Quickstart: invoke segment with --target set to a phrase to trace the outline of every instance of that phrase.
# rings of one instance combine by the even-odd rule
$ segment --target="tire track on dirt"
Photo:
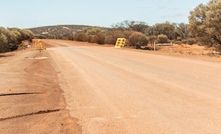
[[[0,118],[0,121],[3,121],[11,119],[24,117],[27,116],[35,115],[40,114],[44,114],[48,113],[57,112],[61,111],[63,109],[54,109],[52,110],[42,110],[37,112],[24,114],[22,115],[18,115],[10,117],[2,118]]]

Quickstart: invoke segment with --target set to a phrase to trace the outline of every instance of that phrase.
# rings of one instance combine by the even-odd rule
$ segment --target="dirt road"
[[[66,100],[67,107],[72,117],[79,119],[79,123],[82,127],[82,132],[86,134],[91,133],[95,134],[122,133],[140,134],[155,133],[221,133],[221,78],[221,66],[220,62],[212,62],[182,57],[165,56],[145,53],[124,49],[116,49],[112,47],[95,46],[91,44],[66,41],[45,41],[53,46],[48,50],[54,62],[53,65],[57,73],[60,87],[64,92],[63,94]]]
[[[48,47],[45,52],[49,58],[50,63],[48,65],[57,76],[52,83],[57,81],[59,87],[63,92],[62,94],[65,100],[66,109],[69,110],[70,115],[76,120],[71,122],[68,127],[76,122],[80,125],[82,134],[147,134],[164,133],[168,134],[177,133],[181,134],[192,133],[208,134],[221,133],[221,77],[221,62],[212,62],[203,60],[180,57],[160,55],[153,53],[127,49],[116,49],[112,46],[102,46],[79,42],[52,40],[44,40],[43,43]],[[45,64],[41,66],[35,64],[35,68],[45,67]],[[45,77],[51,81],[52,75],[54,78],[53,72],[51,77]],[[52,109],[60,109],[53,105]],[[52,88],[47,84],[48,90]],[[41,107],[45,103],[39,103]],[[38,90],[34,90],[31,92],[38,92]],[[65,107],[62,104],[61,108]]]

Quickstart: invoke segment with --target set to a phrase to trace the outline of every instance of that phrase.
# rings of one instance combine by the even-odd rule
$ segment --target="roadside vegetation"
[[[42,33],[46,33],[44,34],[48,33],[54,35],[63,34],[61,35],[65,34],[69,34],[74,31],[76,32],[78,30],[84,30],[82,29],[90,27],[92,26],[82,25],[57,25],[53,26],[47,26],[32,28],[28,29],[30,30],[36,35],[41,35]]]
[[[81,25],[66,25],[52,26],[33,28],[29,30],[25,29],[13,28],[6,28],[0,27],[0,52],[6,52],[12,50],[10,49],[19,45],[22,40],[27,40],[31,41],[33,38],[42,39],[56,39],[73,40],[87,42],[91,43],[106,44],[115,44],[118,37],[119,38],[127,38],[126,46],[138,48],[141,48],[141,46],[149,45],[153,46],[154,43],[168,43],[172,42],[179,45],[186,44],[190,45],[197,44],[200,46],[204,46],[216,48],[217,51],[221,51],[221,0],[211,0],[207,5],[200,4],[194,9],[190,13],[189,20],[189,24],[179,23],[174,23],[168,22],[160,23],[150,26],[145,22],[134,21],[130,21],[126,20],[122,22],[112,25],[112,28],[106,28],[95,26],[94,27]]]
[[[188,29],[190,32],[190,36],[196,39],[196,43],[197,42],[201,45],[206,45],[210,47],[214,46],[218,49],[221,50],[221,45],[220,47],[221,41],[221,1],[219,0],[211,0],[207,5],[199,4],[194,10],[190,12],[189,20],[189,24]]]
[[[31,42],[34,37],[34,34],[29,30],[25,29],[13,28],[9,28],[5,29],[4,27],[0,27],[0,53],[8,52],[14,50],[18,48],[19,44],[21,44],[21,41],[25,40],[29,40]]]
[[[112,25],[112,28],[94,27],[84,26],[78,27],[78,29],[69,29],[70,33],[59,34],[55,34],[51,33],[38,35],[36,38],[43,39],[64,39],[80,41],[92,43],[105,44],[115,44],[118,37],[119,38],[127,38],[126,45],[128,46],[132,46],[136,48],[139,48],[148,44],[153,45],[155,41],[155,43],[168,43],[172,42],[179,45],[186,44],[190,45],[197,44],[200,46],[214,47],[217,51],[221,51],[221,9],[221,1],[217,0],[212,0],[206,5],[201,4],[197,6],[194,10],[190,12],[189,20],[189,24],[179,23],[172,23],[168,22],[160,23],[150,26],[145,22],[134,21],[130,21],[126,20],[122,22]],[[68,27],[62,26],[56,29],[62,29],[63,32]],[[35,29],[36,32],[40,30]]]

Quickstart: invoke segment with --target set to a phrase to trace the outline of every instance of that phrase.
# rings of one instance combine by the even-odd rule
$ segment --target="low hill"
[[[74,32],[80,31],[84,29],[85,28],[90,27],[92,26],[82,25],[56,25],[54,26],[47,26],[32,28],[28,29],[31,30],[35,35],[44,34],[68,34]]]

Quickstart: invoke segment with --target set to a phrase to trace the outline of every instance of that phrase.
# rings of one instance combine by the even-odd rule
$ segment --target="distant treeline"
[[[33,37],[34,39],[34,34],[29,30],[25,29],[13,28],[9,28],[5,29],[4,27],[0,27],[0,53],[11,51],[13,49],[18,47],[21,42],[21,41],[26,40],[32,41]]]
[[[221,0],[211,0],[208,4],[204,5],[202,4],[198,5],[194,10],[190,12],[189,20],[189,24],[179,23],[172,23],[168,22],[162,23],[158,23],[150,27],[146,22],[132,21],[127,21],[127,20],[117,24],[115,24],[110,28],[109,28],[82,26],[81,27],[72,25],[72,29],[70,25],[66,25],[51,27],[38,28],[34,29],[39,32],[36,32],[31,29],[34,33],[39,33],[35,36],[42,39],[46,38],[53,39],[65,39],[81,41],[85,41],[93,43],[104,44],[115,44],[117,38],[126,38],[127,40],[126,44],[129,46],[134,46],[137,48],[148,44],[159,43],[163,43],[172,42],[178,44],[186,44],[193,45],[191,44],[205,45],[209,47],[216,47],[219,52],[221,49],[221,9]],[[77,34],[73,34],[74,31]]]
[[[192,45],[193,44],[197,42],[189,36],[189,30],[187,29],[187,25],[182,23],[181,24],[177,24],[168,22],[157,24],[153,26],[148,26],[145,22],[127,21],[123,21],[123,22],[113,25],[113,27],[109,29],[104,30],[100,27],[91,27],[83,29],[83,31],[77,33],[73,36],[74,38],[73,39],[79,41],[86,41],[91,43],[106,44],[115,44],[118,37],[119,38],[126,38],[127,40],[126,45],[131,46],[135,46],[136,48],[140,48],[140,46],[144,46],[148,44],[158,43],[162,43],[173,42],[178,44],[187,43]],[[72,40],[72,36],[73,35],[69,35],[67,39]]]
[[[82,25],[56,25],[54,26],[48,26],[40,27],[32,28],[28,29],[31,30],[34,34],[35,35],[47,34],[47,33],[52,35],[65,34],[69,34],[73,32],[75,32],[79,30],[83,30],[85,28],[90,27],[92,26]]]
[[[106,44],[115,44],[118,37],[119,38],[126,38],[127,40],[127,45],[134,46],[138,48],[141,46],[146,45],[149,43],[153,44],[155,42],[164,43],[172,41],[180,44],[183,43],[193,44],[196,43],[195,40],[190,38],[188,28],[187,30],[187,25],[182,23],[178,24],[167,22],[159,24],[152,26],[147,25],[145,22],[127,21],[123,21],[123,22],[113,25],[112,28],[104,28],[96,26],[94,27],[86,27],[81,30],[76,30],[75,34],[73,34],[74,29],[68,33],[61,34],[62,32],[58,34],[53,34],[49,32],[44,32],[42,31],[43,34],[37,35],[35,35],[36,38],[43,39],[64,39],[80,41],[86,41],[91,43]]]
[[[147,25],[147,23],[143,22],[129,21],[125,21],[114,25],[112,29],[107,30],[104,32],[96,30],[96,27],[92,28],[88,28],[84,29],[81,33],[77,33],[74,40],[93,42],[103,44],[103,43],[114,44],[117,38],[124,38],[128,39],[127,45],[134,46],[138,48],[143,45],[147,45],[148,41],[151,45],[154,42],[164,43],[169,42],[173,42],[177,44],[181,44],[183,43],[192,45],[193,44],[204,45],[210,47],[215,47],[219,51],[221,51],[221,0],[211,0],[205,5],[201,4],[197,6],[194,10],[190,12],[189,20],[189,24],[179,23],[179,24],[167,22],[163,23],[159,23],[152,26]],[[91,31],[98,31],[96,32],[89,32]]]

